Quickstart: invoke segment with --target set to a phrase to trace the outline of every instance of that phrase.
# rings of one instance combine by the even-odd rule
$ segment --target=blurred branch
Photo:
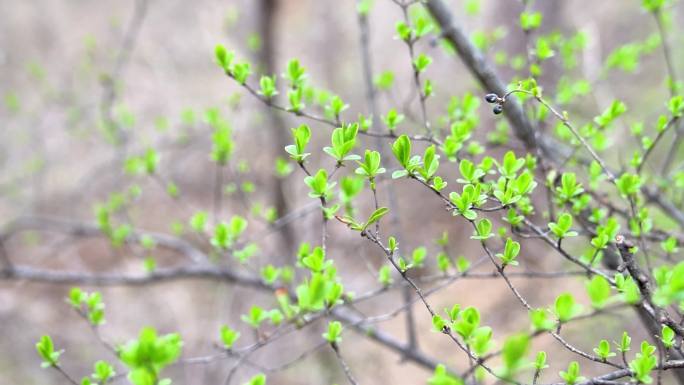
[[[654,18],[657,26],[663,52],[663,57],[666,65],[668,77],[668,89],[672,97],[676,96],[678,85],[677,86],[678,78],[675,69],[674,62],[672,58],[671,48],[668,35],[664,23],[662,10],[659,8],[651,13]]]
[[[663,197],[663,193],[653,188],[646,187],[642,189],[642,191],[648,200],[653,203],[660,207],[666,215],[673,219],[678,223],[681,228],[684,228],[684,213],[680,210],[671,202]]]
[[[124,149],[127,141],[125,134],[114,118],[112,110],[117,96],[116,87],[129,61],[131,54],[135,47],[140,30],[146,14],[148,4],[148,0],[135,0],[135,3],[132,16],[126,28],[121,46],[115,60],[114,65],[110,73],[102,77],[103,92],[100,103],[100,111],[101,117],[107,127],[114,130]],[[124,155],[126,150],[122,150]]]
[[[266,287],[261,280],[245,276],[228,269],[215,266],[195,266],[191,265],[177,268],[159,268],[149,273],[136,275],[131,274],[127,275],[118,273],[94,273],[51,270],[20,266],[15,266],[9,269],[0,270],[0,278],[7,280],[24,280],[43,283],[66,285],[111,286],[141,286],[169,281],[189,279],[206,279],[234,283],[244,287],[263,289]]]
[[[275,58],[276,52],[276,33],[275,29],[278,9],[279,4],[279,0],[260,0],[258,9],[259,19],[259,27],[261,38],[263,42],[259,57],[260,64],[263,65],[265,73],[271,75],[276,72]],[[272,140],[274,157],[284,152],[284,147],[288,144],[289,136],[284,122],[280,115],[276,113],[271,109],[267,107],[266,111],[270,126],[270,135],[273,135],[274,140]],[[274,180],[273,198],[275,207],[279,217],[284,215],[290,211],[290,207],[286,198],[286,187],[284,178],[275,177]],[[284,261],[289,262],[295,250],[296,237],[293,227],[286,223],[281,230],[281,238],[286,250],[289,254]]]
[[[1,238],[0,241],[0,262],[3,266],[4,269],[12,269],[13,265],[7,253],[4,242]]]
[[[5,242],[17,233],[24,231],[34,230],[61,233],[70,235],[76,237],[100,237],[104,235],[99,227],[94,224],[47,216],[28,216],[26,217],[21,217],[5,225],[0,235],[0,242]],[[130,243],[137,243],[144,237],[150,237],[159,246],[176,251],[181,254],[186,256],[194,262],[205,262],[208,258],[203,252],[184,240],[167,234],[143,231],[139,230],[133,230],[126,241]]]

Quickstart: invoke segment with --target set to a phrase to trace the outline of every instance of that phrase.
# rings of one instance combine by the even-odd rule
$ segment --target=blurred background
[[[239,214],[249,218],[248,233],[265,234],[265,214],[271,206],[287,213],[312,205],[300,169],[283,178],[276,173],[275,159],[287,157],[282,147],[290,141],[289,129],[306,121],[313,130],[311,168],[330,167],[332,162],[318,150],[329,142],[329,127],[270,111],[221,72],[213,61],[213,47],[220,42],[252,62],[256,73],[282,73],[288,60],[296,57],[307,68],[311,82],[340,96],[351,107],[344,114],[350,119],[367,112],[355,1],[277,0],[100,0],[0,1],[0,211],[1,223],[32,215],[49,216],[90,223],[95,222],[94,207],[135,186],[140,191],[126,212],[133,227],[163,233],[178,233],[203,251],[210,248],[188,234],[187,221],[198,210],[211,210],[215,170],[210,158],[211,130],[203,119],[204,111],[215,106],[230,123],[238,146],[226,173],[221,218]],[[566,107],[580,123],[588,121],[617,97],[631,107],[629,119],[655,119],[668,95],[660,50],[645,55],[635,71],[607,76],[601,70],[605,58],[620,44],[645,41],[657,31],[655,23],[641,10],[639,1],[543,0],[531,6],[545,15],[541,32],[586,33],[587,41],[574,77],[590,80],[594,94]],[[184,339],[184,358],[214,354],[220,325],[229,324],[243,332],[242,344],[254,338],[239,318],[254,304],[272,308],[274,296],[213,281],[183,280],[146,286],[100,288],[107,306],[102,338],[116,344],[136,337],[140,328],[149,324],[164,333],[178,331]],[[64,301],[70,286],[0,280],[0,382],[8,384],[61,384],[64,380],[53,371],[42,370],[33,345],[43,333],[53,335],[57,347],[64,348],[63,368],[78,378],[90,373],[94,360],[115,358],[97,342],[87,325]],[[107,239],[65,234],[58,231],[20,231],[5,241],[5,249],[16,264],[71,271],[141,273],[149,253],[161,267],[182,265],[184,258],[162,249],[112,248]],[[480,245],[468,239],[472,230],[443,210],[442,205],[414,182],[394,182],[399,200],[401,241],[405,250],[427,245],[429,256],[426,271],[436,271],[434,256],[441,249],[434,241],[447,231],[450,239],[447,253],[474,261],[481,256]],[[396,107],[409,117],[402,130],[419,131],[411,116],[419,116],[406,45],[395,38],[394,24],[402,18],[401,10],[391,0],[376,0],[369,15],[373,73],[394,72],[394,86],[377,96],[380,113]],[[492,39],[487,54],[504,80],[511,81],[520,74],[511,64],[526,51],[518,20],[523,7],[520,1],[448,1],[458,22],[475,37]],[[499,343],[509,334],[529,328],[527,316],[501,280],[459,280],[429,298],[435,308],[476,305]],[[359,335],[347,331],[342,344],[343,353],[360,383],[420,384],[431,374]],[[346,289],[360,294],[378,287],[374,274],[385,261],[375,248],[341,224],[331,221],[328,256],[335,259]],[[427,39],[416,47],[434,58],[427,76],[434,81],[435,97],[428,100],[428,112],[436,123],[445,112],[450,98],[466,92],[484,95],[458,58]],[[292,260],[300,242],[320,243],[320,217],[317,211],[304,210],[287,233],[268,233],[257,240],[260,250],[251,269]],[[573,324],[563,331],[568,340],[589,352],[599,338],[616,339],[627,329],[636,341],[645,338],[632,312],[628,310]],[[268,375],[270,384],[327,384],[347,382],[330,349],[321,349],[291,368]],[[160,173],[165,181],[124,175],[122,152],[114,145],[106,124],[107,115],[127,133],[126,156],[141,154],[150,146],[160,153]],[[260,350],[253,359],[274,367],[319,344],[325,323],[321,322]],[[203,365],[177,365],[164,372],[178,384],[208,384],[223,381],[232,363],[226,359]],[[583,288],[577,277],[557,280],[517,280],[521,293],[537,306],[547,306],[562,291]],[[463,354],[438,333],[418,332],[421,350],[454,367],[467,368]],[[536,240],[523,245],[523,265],[532,270],[557,271],[568,266]],[[533,348],[547,350],[551,367],[541,381],[558,381],[556,374],[572,357],[549,337],[536,338]],[[357,307],[366,316],[382,315],[402,305],[401,292],[394,290]],[[681,7],[674,7],[670,37],[677,68],[681,68]],[[555,58],[547,64],[540,82],[550,96],[557,87],[561,59]],[[615,135],[610,157],[617,162],[630,160],[629,136]],[[376,326],[402,340],[406,339],[403,313]],[[477,135],[484,142],[498,122],[484,103]],[[430,316],[420,304],[413,305],[419,332],[430,330]],[[245,365],[233,383],[242,383],[257,371]],[[164,191],[170,181],[177,186],[183,200],[174,200]],[[370,212],[371,196],[359,197],[359,212]],[[454,178],[458,167],[443,161],[444,177]],[[519,150],[523,147],[513,138],[509,147]],[[376,143],[363,137],[362,148]],[[593,374],[591,365],[585,366],[582,374]],[[495,148],[493,154],[502,155],[506,148]],[[131,41],[130,27],[137,29]]]

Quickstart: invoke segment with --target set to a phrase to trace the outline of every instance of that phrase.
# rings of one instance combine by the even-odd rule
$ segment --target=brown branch
[[[337,343],[332,343],[331,346],[334,352],[336,357],[342,368],[350,384],[354,385],[358,385],[357,381],[353,375],[349,366],[342,356],[340,350],[339,352],[339,347]]]
[[[477,48],[473,45],[468,37],[457,24],[446,4],[441,0],[427,0],[424,4],[442,29],[442,35],[454,48],[470,72],[475,76],[486,91],[502,95],[506,93],[506,85],[498,76],[492,67]],[[517,100],[513,99],[506,103],[504,110],[505,115],[511,124],[517,137],[529,148],[537,147],[538,143],[534,127],[525,114],[521,105]]]

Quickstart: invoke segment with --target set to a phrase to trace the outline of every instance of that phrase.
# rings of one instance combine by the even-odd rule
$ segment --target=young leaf
[[[502,353],[502,357],[507,377],[510,377],[522,364],[523,359],[527,352],[529,347],[529,336],[525,334],[517,334],[506,339],[503,346]]]
[[[564,293],[557,297],[555,304],[555,313],[558,318],[560,322],[565,322],[571,319],[580,313],[582,309],[581,305],[576,304],[574,297],[569,293]]]
[[[597,348],[592,349],[597,355],[599,357],[604,360],[605,360],[616,355],[615,353],[611,352],[610,343],[606,340],[601,340]]]
[[[409,165],[409,161],[411,154],[411,143],[409,138],[405,135],[401,135],[394,143],[392,147],[393,153],[400,164],[402,166],[406,169]]]
[[[580,377],[580,369],[579,365],[575,360],[569,364],[567,371],[562,371],[559,373],[560,377],[564,380],[567,385],[574,385],[579,382],[584,381],[584,377]]]
[[[492,224],[488,219],[484,218],[485,219],[480,220],[477,225],[475,234],[470,238],[472,239],[481,240],[485,240],[494,236],[491,232]]]
[[[549,227],[554,234],[560,239],[577,236],[577,232],[573,231],[570,231],[573,223],[573,219],[571,215],[567,213],[562,213],[558,218],[557,223],[549,223]]]
[[[59,358],[63,351],[55,351],[52,339],[49,335],[43,335],[39,341],[35,346],[37,351],[39,355],[43,360],[41,365],[43,368],[55,366],[59,365]]]
[[[338,321],[332,321],[328,323],[328,328],[327,332],[322,335],[329,343],[334,344],[341,342],[342,324]]]
[[[226,325],[223,325],[220,330],[220,334],[221,340],[225,349],[232,349],[234,344],[240,336],[240,333]]]
[[[266,377],[264,374],[260,373],[252,377],[247,383],[243,384],[244,385],[265,385],[266,383]]]
[[[611,294],[610,285],[607,280],[603,276],[595,275],[586,285],[588,294],[591,301],[593,308],[600,309],[604,307]]]
[[[432,377],[428,380],[428,385],[462,385],[465,383],[460,378],[456,377],[449,373],[444,365],[440,364],[436,366],[436,367]]]
[[[370,225],[375,223],[378,221],[385,215],[389,212],[389,208],[381,207],[374,211],[370,216],[365,224],[362,229],[362,231],[366,230]]]

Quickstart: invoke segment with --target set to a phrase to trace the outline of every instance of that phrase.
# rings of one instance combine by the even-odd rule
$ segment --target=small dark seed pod
[[[489,95],[488,93],[485,97],[486,102],[491,103],[495,103],[499,99],[497,94],[491,93]]]
[[[496,104],[493,108],[493,113],[497,115],[502,113],[503,111],[503,106],[500,104]]]

